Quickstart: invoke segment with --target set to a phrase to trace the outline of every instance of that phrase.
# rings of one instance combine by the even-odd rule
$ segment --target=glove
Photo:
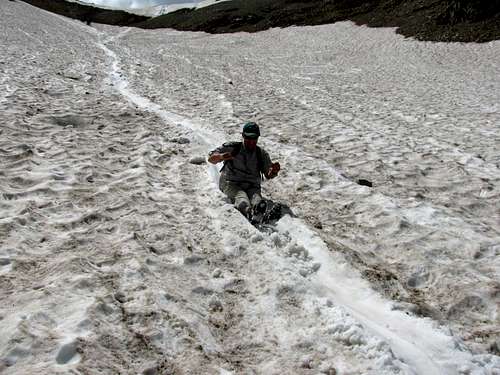
[[[272,163],[271,166],[268,171],[268,176],[269,178],[273,178],[277,176],[277,175],[280,170],[280,166],[279,162],[274,162],[276,163]]]

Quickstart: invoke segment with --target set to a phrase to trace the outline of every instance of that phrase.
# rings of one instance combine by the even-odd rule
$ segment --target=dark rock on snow
[[[206,161],[204,157],[198,156],[196,157],[194,157],[189,160],[189,163],[197,165],[201,165],[206,163]]]
[[[357,181],[357,185],[358,184],[363,186],[372,187],[372,182],[368,180],[364,179],[358,179]]]

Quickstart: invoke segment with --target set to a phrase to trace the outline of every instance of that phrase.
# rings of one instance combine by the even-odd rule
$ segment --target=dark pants
[[[254,184],[246,183],[238,183],[225,181],[222,177],[219,182],[219,186],[220,190],[226,194],[237,209],[244,213],[249,209],[254,207],[259,204],[262,199],[260,186],[255,186]]]

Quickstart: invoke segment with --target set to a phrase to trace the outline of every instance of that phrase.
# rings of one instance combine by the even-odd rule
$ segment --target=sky
[[[198,3],[201,1],[193,0],[79,0],[81,1],[103,6],[116,8],[123,9],[137,9],[144,8],[157,5],[185,4],[186,3]]]

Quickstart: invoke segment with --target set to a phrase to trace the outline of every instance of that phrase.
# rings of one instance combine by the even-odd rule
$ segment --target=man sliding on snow
[[[224,165],[221,171],[219,186],[220,190],[226,194],[244,216],[251,220],[252,216],[261,215],[266,211],[266,204],[261,195],[261,173],[268,179],[276,177],[280,169],[280,164],[277,162],[273,163],[265,150],[257,146],[257,142],[260,135],[260,130],[258,125],[253,122],[249,122],[244,125],[242,134],[243,138],[243,142],[231,142],[225,143],[220,147],[210,152],[208,160],[211,164],[216,164],[223,161]]]

